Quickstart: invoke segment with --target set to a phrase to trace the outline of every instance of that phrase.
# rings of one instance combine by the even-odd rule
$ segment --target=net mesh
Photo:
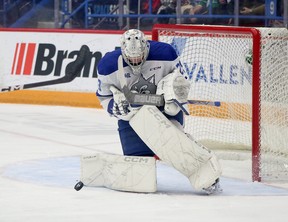
[[[253,45],[253,35],[249,33],[243,33],[227,28],[226,32],[208,29],[203,26],[203,31],[198,31],[188,27],[185,31],[174,29],[158,29],[158,40],[169,43],[175,48],[188,75],[191,83],[191,89],[189,95],[189,100],[220,101],[220,107],[205,105],[190,105],[190,116],[186,116],[185,131],[211,149],[235,151],[240,150],[251,151],[252,147],[252,79]],[[264,180],[284,178],[288,179],[288,81],[287,30],[279,28],[264,28],[259,30],[261,34],[260,80],[261,84],[260,93],[260,156],[260,175]]]
[[[287,29],[281,28],[270,29],[268,28],[261,28],[261,90],[261,122],[260,120],[261,132],[260,136],[261,144],[261,176],[265,179],[275,178],[280,180],[288,178],[288,40],[288,34]]]

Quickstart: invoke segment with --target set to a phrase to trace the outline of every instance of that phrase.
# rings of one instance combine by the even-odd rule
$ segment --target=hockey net
[[[220,101],[220,106],[196,105],[190,105],[190,115],[186,119],[185,130],[196,139],[212,149],[225,150],[236,152],[250,152],[252,160],[252,173],[253,181],[283,180],[287,181],[288,177],[288,45],[288,31],[284,28],[258,28],[207,26],[168,25],[155,25],[152,32],[152,39],[169,43],[175,48],[181,60],[183,66],[191,82],[191,90],[189,96],[190,100]]]

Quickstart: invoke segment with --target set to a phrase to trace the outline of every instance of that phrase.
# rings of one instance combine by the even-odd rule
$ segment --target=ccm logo
[[[166,119],[166,117],[162,115],[156,107],[148,107],[147,109],[154,117],[156,119],[163,125],[166,127],[164,128],[170,128],[171,126],[170,121]]]
[[[0,91],[3,92],[7,92],[11,91],[22,90],[23,89],[23,85],[14,85],[16,86],[12,86],[5,88],[0,88]]]
[[[124,161],[129,162],[143,163],[147,163],[150,161],[146,158],[140,157],[132,157],[128,156],[130,157],[126,157],[125,156]]]

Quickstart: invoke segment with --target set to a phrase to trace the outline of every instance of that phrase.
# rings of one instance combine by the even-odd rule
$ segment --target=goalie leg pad
[[[102,153],[97,154],[88,156],[82,156],[81,161],[81,181],[87,186],[95,186],[99,187],[103,186],[111,189],[123,191],[138,192],[156,192],[157,187],[156,182],[156,161],[154,157],[125,156],[121,155],[108,154]]]
[[[212,153],[204,147],[192,140],[187,137],[185,133],[178,128],[170,121],[154,106],[150,106],[144,105],[138,112],[130,121],[131,126],[140,137],[147,145],[160,159],[169,164],[189,178],[195,173],[212,157]]]
[[[215,154],[213,153],[212,152],[212,157],[204,164],[193,174],[189,177],[189,180],[191,184],[195,189],[196,190],[201,191],[201,190],[209,188],[221,175],[222,172],[221,167]]]

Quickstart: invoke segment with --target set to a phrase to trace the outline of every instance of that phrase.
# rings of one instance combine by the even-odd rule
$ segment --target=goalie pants
[[[118,129],[121,143],[123,152],[124,155],[131,156],[153,156],[155,155],[153,151],[144,143],[132,128],[129,123],[129,121],[119,120],[118,121]],[[184,121],[183,112],[181,111],[175,116],[170,116],[164,113],[165,116],[170,120],[175,120],[181,124],[183,127]]]

